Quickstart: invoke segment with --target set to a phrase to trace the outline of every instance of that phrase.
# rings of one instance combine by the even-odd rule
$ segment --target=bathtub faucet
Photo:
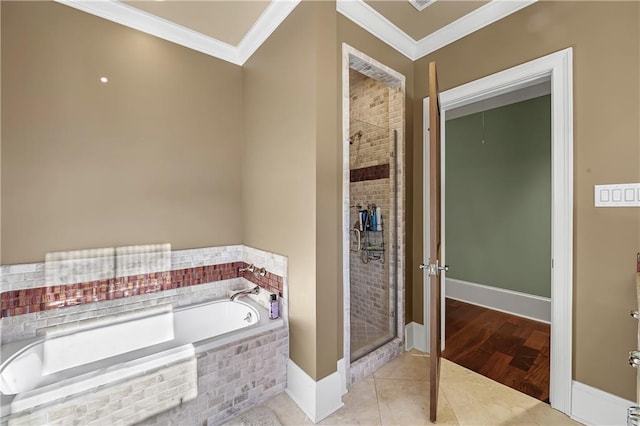
[[[255,265],[254,264],[250,264],[250,265],[244,268],[240,268],[239,271],[239,272],[243,272],[248,271],[253,273],[256,269]]]
[[[243,295],[252,294],[258,294],[260,289],[260,287],[256,285],[255,287],[247,289],[243,289],[238,291],[233,292],[231,296],[230,295],[230,300],[233,301],[238,297]]]

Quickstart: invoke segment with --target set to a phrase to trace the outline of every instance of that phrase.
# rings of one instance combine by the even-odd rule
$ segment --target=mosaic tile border
[[[73,306],[117,299],[193,286],[237,278],[244,278],[257,285],[269,292],[277,294],[282,297],[284,281],[283,277],[270,272],[263,276],[257,275],[247,271],[241,273],[239,270],[248,266],[247,262],[238,261],[212,265],[198,266],[164,272],[150,273],[92,281],[61,285],[27,288],[5,291],[0,294],[0,318],[3,318]]]

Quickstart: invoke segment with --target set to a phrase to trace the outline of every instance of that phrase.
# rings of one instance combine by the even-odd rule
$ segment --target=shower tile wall
[[[368,264],[361,261],[364,252],[350,252],[351,331],[351,345],[352,353],[367,353],[360,350],[364,347],[372,348],[394,336],[395,322],[393,313],[396,301],[394,292],[390,292],[389,283],[395,281],[395,263],[389,242],[396,240],[396,231],[391,225],[396,221],[389,214],[395,210],[394,199],[394,181],[390,178],[396,176],[395,161],[393,154],[393,129],[400,129],[402,125],[402,94],[400,89],[394,88],[351,69],[350,74],[350,136],[361,131],[363,136],[354,138],[349,152],[351,173],[350,194],[350,205],[361,205],[366,208],[367,204],[375,204],[382,209],[385,251],[383,260],[370,260]],[[352,208],[350,212],[351,228],[358,221],[357,208]],[[380,233],[369,233],[370,237],[380,239]],[[372,166],[379,166],[377,170]],[[370,173],[372,169],[377,173]]]

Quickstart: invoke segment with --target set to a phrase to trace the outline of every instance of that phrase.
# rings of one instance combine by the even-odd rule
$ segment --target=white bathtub
[[[152,315],[137,314],[129,317],[117,317],[115,321],[102,322],[97,326],[75,328],[40,338],[4,345],[2,349],[3,361],[0,367],[0,391],[2,395],[2,416],[23,411],[73,395],[77,395],[145,372],[243,338],[282,326],[283,320],[269,320],[265,309],[247,298],[242,298],[246,301],[231,301],[227,299],[182,307],[172,311],[169,306],[162,313],[156,309]]]

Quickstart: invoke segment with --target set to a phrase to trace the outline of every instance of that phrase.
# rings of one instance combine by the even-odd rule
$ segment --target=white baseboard
[[[345,395],[348,391],[347,387],[347,383],[346,364],[344,358],[343,358],[337,361],[337,372],[340,376],[341,388],[341,395]]]
[[[623,426],[627,424],[627,408],[635,404],[633,402],[579,382],[573,380],[572,387],[571,418],[586,425],[618,425]]]
[[[405,326],[405,350],[408,351],[414,349],[424,352],[428,352],[428,348],[427,343],[428,337],[426,327],[423,325],[415,322],[411,322]]]
[[[405,351],[409,351],[415,348],[414,343],[414,322],[405,325]]]
[[[287,364],[287,385],[286,392],[305,414],[310,419],[315,423],[320,421],[343,406],[342,397],[343,379],[338,371],[316,382],[316,381],[290,359]]]
[[[484,285],[450,278],[446,278],[445,291],[446,297],[457,300],[527,318],[546,323],[550,323],[551,317],[551,299],[547,298]]]

